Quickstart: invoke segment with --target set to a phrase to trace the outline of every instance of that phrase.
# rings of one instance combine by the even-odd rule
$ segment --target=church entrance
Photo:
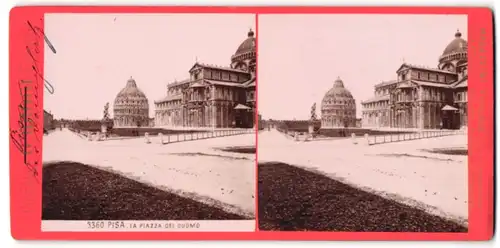
[[[248,121],[249,110],[251,110],[251,108],[242,104],[239,104],[234,108],[235,112],[234,127],[239,128],[246,128],[251,127],[254,125],[250,126],[248,125],[249,119]]]
[[[460,117],[458,111],[458,109],[449,105],[446,105],[441,109],[442,113],[442,129],[459,129],[460,127]]]

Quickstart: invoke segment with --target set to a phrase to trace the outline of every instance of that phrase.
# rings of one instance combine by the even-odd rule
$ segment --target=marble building
[[[321,105],[321,128],[339,128],[356,127],[356,103],[350,91],[344,87],[343,81],[338,77],[334,82],[333,87],[327,92],[322,100]]]
[[[131,77],[127,82],[126,85],[117,95],[114,102],[113,113],[113,128],[128,127],[144,127],[149,126],[150,119],[149,116],[149,107],[148,100],[144,93],[139,89],[135,80]]]
[[[189,78],[168,84],[166,95],[163,99],[155,101],[155,126],[186,127],[201,127],[224,128],[230,127],[249,128],[254,127],[255,103],[255,76],[256,56],[254,31],[250,30],[247,34],[247,38],[240,44],[236,51],[231,57],[229,66],[218,66],[197,62],[189,69]]]
[[[457,129],[467,125],[467,117],[468,113],[467,100],[468,78],[467,67],[468,69],[467,41],[462,38],[462,34],[457,30],[454,39],[448,44],[439,58],[437,68],[433,68],[403,63],[396,72],[397,79],[376,84],[374,88],[375,93],[373,98],[362,102],[362,127],[418,128],[423,129]]]

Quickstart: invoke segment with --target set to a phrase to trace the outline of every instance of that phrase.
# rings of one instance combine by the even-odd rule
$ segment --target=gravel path
[[[258,204],[259,230],[304,231],[360,231],[393,232],[467,232],[467,228],[455,223],[436,216],[431,215],[421,210],[407,206],[355,188],[322,175],[282,163],[258,163]]]
[[[228,213],[218,208],[151,187],[121,176],[79,163],[67,162],[56,163],[43,167],[42,204],[42,220],[209,220],[246,219],[242,216]]]

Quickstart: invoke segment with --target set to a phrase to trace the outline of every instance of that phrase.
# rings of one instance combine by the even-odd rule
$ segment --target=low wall
[[[371,135],[380,135],[397,134],[401,134],[414,133],[414,131],[391,130],[376,130],[372,129],[354,128],[340,128],[336,129],[320,129],[318,133],[316,133],[320,136],[333,137],[351,137],[352,134],[355,134],[357,136],[362,136],[366,134]]]
[[[161,136],[160,144],[167,144],[181,142],[198,140],[205,139],[230,136],[238,135],[255,133],[255,129],[239,129],[237,130],[216,130],[212,132],[198,132],[170,134],[165,134]],[[149,135],[150,139],[153,136]]]
[[[410,133],[402,133],[398,134],[382,135],[368,136],[368,145],[373,145],[405,141],[430,138],[446,136],[464,134],[465,132],[461,130],[440,130],[438,131],[425,131]]]

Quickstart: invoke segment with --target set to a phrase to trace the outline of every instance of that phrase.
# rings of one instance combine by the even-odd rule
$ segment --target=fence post
[[[145,142],[148,144],[152,143],[151,142],[149,137],[149,133],[147,131],[145,134]]]
[[[160,140],[160,144],[164,145],[162,144],[164,144],[163,139],[163,134],[162,133],[158,133],[158,136]]]
[[[167,135],[167,143],[170,143],[170,135]]]
[[[370,143],[369,138],[369,134],[367,133],[364,134],[366,143],[366,145],[368,145],[369,147]],[[375,144],[376,142],[376,136],[374,136],[375,138]]]
[[[356,138],[356,134],[354,133],[351,134],[351,139],[353,144],[357,144]]]

